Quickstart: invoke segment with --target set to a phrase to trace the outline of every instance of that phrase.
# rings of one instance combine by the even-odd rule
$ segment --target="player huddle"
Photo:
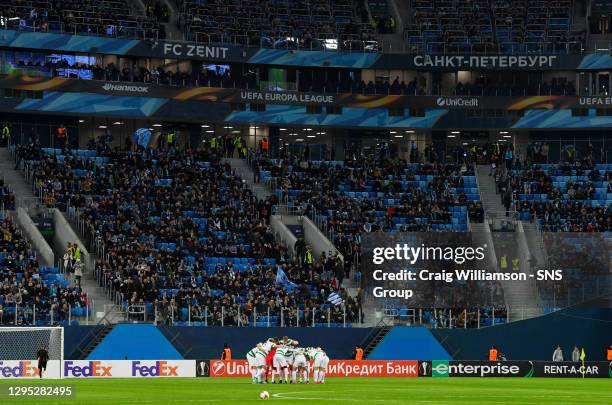
[[[264,343],[260,343],[246,354],[254,385],[268,383],[270,377],[271,383],[275,383],[277,375],[279,383],[309,383],[312,370],[312,384],[324,384],[329,359],[325,352],[319,347],[315,348],[303,348],[298,346],[299,342],[285,336],[281,339],[271,338]]]

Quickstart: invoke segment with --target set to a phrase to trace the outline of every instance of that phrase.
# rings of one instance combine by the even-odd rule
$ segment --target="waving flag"
[[[331,292],[333,293],[330,293],[327,299],[328,302],[335,306],[343,305],[344,301],[336,292]]]
[[[276,283],[286,289],[291,289],[299,287],[295,284],[296,283],[291,282],[283,270],[279,265],[277,268],[276,281]]]
[[[132,141],[136,144],[146,148],[150,145],[149,144],[151,137],[151,131],[147,128],[139,128],[132,136]]]

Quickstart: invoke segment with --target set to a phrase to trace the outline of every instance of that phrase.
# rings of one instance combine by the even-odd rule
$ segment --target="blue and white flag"
[[[330,293],[327,299],[328,302],[335,306],[343,305],[344,301],[336,292],[331,292],[333,293]]]
[[[276,283],[286,289],[291,289],[299,287],[294,283],[289,280],[287,276],[283,270],[279,265],[277,268],[276,281]]]
[[[132,139],[134,143],[143,147],[146,148],[150,145],[149,144],[151,137],[151,131],[147,128],[140,128],[132,135]]]

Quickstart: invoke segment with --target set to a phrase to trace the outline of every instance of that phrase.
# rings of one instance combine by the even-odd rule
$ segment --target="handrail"
[[[612,41],[606,41],[592,44],[592,49],[581,41],[570,41],[559,44],[551,42],[535,42],[500,44],[457,44],[441,42],[431,42],[412,44],[408,43],[406,32],[400,48],[394,48],[391,43],[381,39],[373,40],[349,39],[344,41],[336,39],[335,46],[326,45],[319,39],[312,40],[305,43],[298,38],[292,41],[276,40],[269,38],[262,38],[254,44],[244,35],[236,35],[227,39],[222,36],[209,34],[204,32],[187,30],[184,34],[187,39],[171,40],[175,42],[213,45],[236,46],[260,49],[277,49],[328,52],[373,53],[386,53],[418,55],[422,54],[443,55],[496,55],[500,54],[509,55],[527,54],[538,55],[562,55],[611,52],[612,46]],[[23,27],[18,24],[6,25],[0,29],[27,32],[57,33],[77,35],[147,40],[163,40],[159,35],[159,30],[153,26],[125,26],[115,25],[115,29],[110,33],[105,30],[101,30],[99,24],[92,24],[84,22],[74,22],[71,30],[67,30],[62,22],[52,22],[45,27],[41,26]],[[154,36],[148,36],[147,32],[152,32]],[[122,20],[128,23],[132,20]]]

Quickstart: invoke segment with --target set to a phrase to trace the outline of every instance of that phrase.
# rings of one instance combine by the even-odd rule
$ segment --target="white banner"
[[[28,379],[39,378],[38,364],[38,360],[0,360],[0,379]],[[43,378],[49,378],[56,379],[60,378],[60,360],[48,360],[46,371],[43,371]]]
[[[63,378],[125,378],[192,377],[196,377],[196,367],[195,360],[68,360],[64,362]]]

